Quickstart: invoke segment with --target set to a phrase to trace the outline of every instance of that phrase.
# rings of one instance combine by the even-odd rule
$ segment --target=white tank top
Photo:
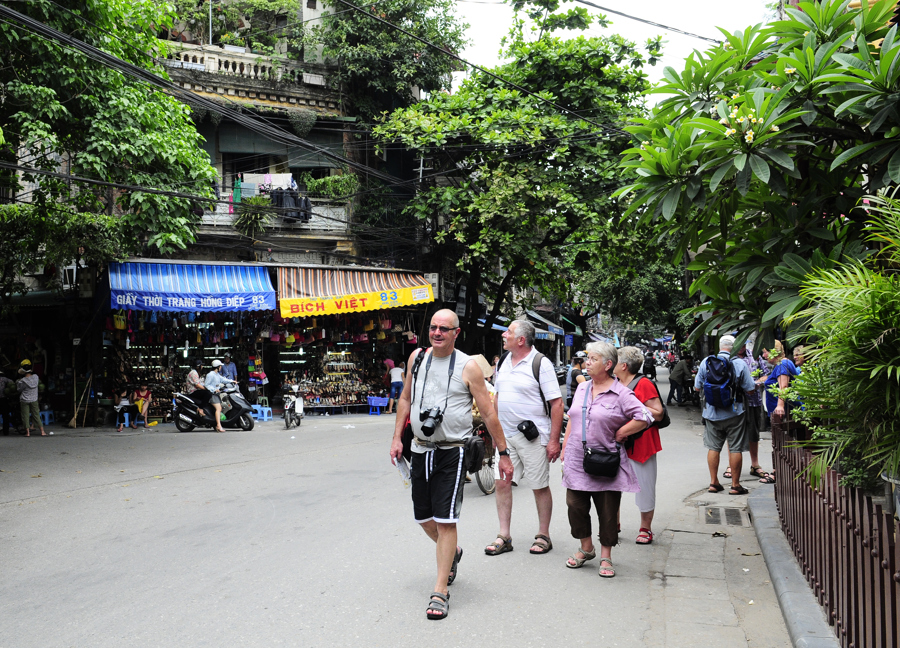
[[[410,417],[414,435],[421,440],[434,443],[449,442],[460,442],[471,436],[473,428],[472,409],[472,395],[462,379],[463,370],[470,358],[466,353],[454,350],[455,360],[452,375],[448,376],[452,355],[442,358],[434,358],[430,351],[423,359],[414,382],[414,389]],[[429,410],[435,405],[440,407],[444,415],[441,423],[436,426],[435,433],[430,437],[423,436],[421,429],[420,412]],[[426,452],[428,448],[420,446],[413,442],[412,451],[421,453]],[[428,369],[429,358],[432,364]]]

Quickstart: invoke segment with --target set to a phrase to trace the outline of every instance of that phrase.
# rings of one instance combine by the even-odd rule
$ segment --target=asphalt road
[[[434,580],[434,546],[413,521],[410,495],[387,456],[394,422],[386,416],[308,417],[299,429],[287,431],[280,420],[259,425],[252,431],[177,433],[172,425],[121,433],[109,429],[73,430],[52,426],[54,437],[0,437],[0,559],[3,595],[0,599],[0,647],[111,646],[411,646],[552,645],[641,646],[666,645],[657,602],[666,585],[663,571],[668,549],[662,541],[648,547],[634,545],[639,519],[632,494],[623,496],[622,544],[612,552],[618,575],[613,579],[598,579],[596,561],[577,571],[563,565],[577,542],[570,537],[558,462],[551,470],[555,509],[550,532],[556,548],[546,557],[527,553],[538,524],[531,492],[515,489],[512,532],[515,552],[489,558],[482,549],[498,532],[494,498],[467,484],[459,532],[465,553],[452,591],[450,618],[439,623],[427,620],[424,612]],[[674,411],[661,456],[655,532],[685,513],[685,500],[709,482],[698,434],[683,412]]]

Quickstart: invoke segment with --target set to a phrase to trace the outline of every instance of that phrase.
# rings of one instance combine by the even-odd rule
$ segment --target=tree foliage
[[[622,181],[618,155],[628,143],[628,136],[616,128],[643,111],[641,92],[649,86],[640,68],[641,56],[632,44],[617,36],[565,40],[545,36],[536,42],[516,44],[510,52],[513,61],[493,71],[502,78],[539,93],[540,98],[525,94],[490,76],[476,73],[453,95],[440,95],[390,115],[375,133],[386,142],[397,142],[431,161],[436,173],[446,173],[446,180],[425,182],[407,211],[430,223],[439,254],[457,264],[467,282],[466,330],[470,347],[476,344],[484,329],[477,326],[478,296],[483,293],[494,303],[486,327],[505,309],[512,286],[534,288],[546,296],[571,294],[571,280],[562,270],[561,243],[608,235],[619,212],[609,193]],[[572,112],[562,112],[548,101]]]
[[[431,93],[449,90],[451,81],[450,73],[458,67],[454,59],[360,12],[352,10],[338,0],[326,0],[325,5],[332,8],[333,13],[323,15],[321,26],[313,29],[312,41],[323,44],[325,57],[338,62],[338,69],[332,78],[340,87],[350,112],[370,120],[386,111],[409,106],[414,102],[413,87]],[[453,0],[385,0],[366,7],[373,14],[410,32],[452,53],[458,53],[467,43],[464,31],[469,26],[456,19]]]
[[[827,0],[821,3],[801,2],[798,8],[786,7],[787,19],[731,33],[723,30],[724,44],[688,56],[683,70],[665,69],[665,80],[653,91],[670,95],[657,106],[650,117],[629,128],[637,142],[625,155],[625,167],[639,174],[639,180],[620,194],[633,196],[629,210],[661,236],[675,237],[678,260],[687,251],[695,255],[688,268],[698,274],[690,289],[704,302],[695,311],[713,314],[695,334],[717,330],[743,329],[738,344],[755,330],[761,331],[757,344],[768,347],[784,320],[808,304],[798,286],[807,273],[863,254],[860,239],[867,215],[858,205],[861,196],[900,181],[900,122],[896,104],[900,85],[900,45],[895,28],[887,30],[896,2],[884,0],[850,10],[848,0]]]
[[[158,91],[90,60],[87,56],[30,33],[10,23],[0,24],[0,87],[4,96],[0,106],[0,124],[8,144],[0,149],[0,159],[56,172],[61,166],[73,174],[120,184],[157,188],[209,196],[215,172],[192,124],[188,107]],[[192,243],[200,218],[192,213],[190,200],[148,194],[138,190],[114,191],[25,173],[21,179],[37,183],[28,197],[36,211],[34,216],[51,222],[61,214],[90,215],[116,213],[125,231],[116,255],[122,255],[142,244],[164,252]],[[66,7],[38,0],[27,3],[10,3],[13,8],[118,57],[150,70],[156,65],[145,53],[158,51],[157,29],[172,24],[171,5],[145,0],[72,1]],[[65,242],[47,239],[45,253],[49,259],[57,253],[52,248]],[[17,184],[16,176],[3,173],[6,186]],[[99,225],[107,221],[98,218],[93,221]]]

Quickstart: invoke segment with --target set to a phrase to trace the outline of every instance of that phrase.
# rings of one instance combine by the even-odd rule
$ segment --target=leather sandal
[[[494,556],[513,551],[513,546],[510,537],[498,534],[497,538],[489,545],[485,549],[485,554]]]
[[[550,538],[542,534],[537,534],[530,550],[530,554],[544,554],[548,553],[552,550],[553,546]],[[538,551],[534,549],[538,547]]]
[[[639,533],[636,539],[635,543],[641,545],[648,545],[652,544],[654,536],[651,530],[646,528],[640,528]]]
[[[566,561],[566,566],[572,569],[581,568],[587,561],[592,560],[596,557],[596,547],[590,551],[586,551],[580,548]],[[585,558],[578,558],[577,555],[580,552]]]

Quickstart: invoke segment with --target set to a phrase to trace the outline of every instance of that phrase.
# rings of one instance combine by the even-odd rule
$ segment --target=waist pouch
[[[482,468],[485,455],[485,445],[483,439],[477,435],[473,435],[466,440],[464,445],[465,453],[464,463],[468,473],[476,473]]]
[[[584,453],[583,468],[586,473],[593,476],[607,478],[612,478],[616,477],[620,467],[620,455],[619,450],[620,444],[616,443],[616,452],[610,452],[603,450],[588,447],[585,443],[584,448]]]
[[[529,441],[533,441],[539,437],[539,431],[533,421],[529,420],[524,420],[518,424],[517,429]]]

